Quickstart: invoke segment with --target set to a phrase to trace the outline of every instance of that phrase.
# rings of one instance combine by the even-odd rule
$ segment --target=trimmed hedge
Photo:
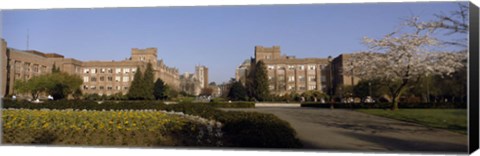
[[[301,107],[305,107],[326,108],[330,108],[332,104],[334,108],[359,109],[362,108],[364,109],[366,108],[385,109],[390,109],[391,107],[391,103],[386,103],[388,102],[382,103],[323,103],[307,102],[301,104]],[[401,108],[435,108],[454,109],[465,109],[466,107],[466,103],[399,103],[398,107]]]
[[[20,108],[29,109],[77,109],[84,110],[82,109],[91,110],[141,110],[150,109],[159,110],[163,110],[165,103],[158,101],[107,101],[99,103],[100,102],[85,100],[65,100],[49,101],[45,101],[42,103],[32,103],[28,101],[22,100],[4,100],[3,108],[11,108],[22,109]]]
[[[4,100],[3,108],[13,108],[38,109],[43,109],[41,108],[50,109],[76,109],[99,110],[121,110],[126,109],[141,110],[145,109],[164,110],[165,104],[160,101],[105,101],[100,103],[95,101],[87,100],[65,100],[49,101],[45,101],[42,103],[32,103],[28,101],[22,100]],[[230,103],[224,102],[213,102],[209,103],[193,103],[199,105],[206,105],[219,108],[254,108],[256,103],[250,102],[234,102]],[[181,102],[184,103],[189,103],[187,102]]]
[[[229,112],[216,109],[218,107],[237,108],[254,107],[254,103],[245,102],[227,103],[184,103],[167,105],[156,101],[131,101],[109,102],[104,102],[100,104],[94,101],[47,101],[44,103],[31,103],[27,101],[5,101],[4,108],[12,108],[41,109],[45,108],[52,109],[75,109],[98,110],[142,110],[146,109],[171,111],[184,113],[218,121],[224,125],[222,129],[224,133],[224,147],[240,147],[263,148],[299,148],[303,146],[296,137],[296,133],[289,123],[284,121],[273,115],[254,112]]]
[[[169,111],[185,112],[184,113],[203,117],[204,118],[216,120],[224,124],[222,131],[224,132],[225,146],[230,147],[240,147],[263,148],[299,148],[303,146],[296,137],[296,133],[289,123],[282,120],[272,114],[266,114],[254,112],[228,112],[216,109],[214,107],[207,105],[190,104],[184,103],[185,104],[169,105],[165,108]]]

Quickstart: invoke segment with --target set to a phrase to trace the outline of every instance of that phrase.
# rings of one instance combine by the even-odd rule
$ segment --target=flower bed
[[[189,115],[181,115],[184,113],[171,113],[151,110],[133,111],[89,111],[85,110],[81,111],[69,110],[44,110],[10,109],[2,111],[3,143],[10,144],[46,144],[69,145],[97,145],[120,146],[125,145],[134,146],[222,146],[222,140],[221,124],[217,122]]]

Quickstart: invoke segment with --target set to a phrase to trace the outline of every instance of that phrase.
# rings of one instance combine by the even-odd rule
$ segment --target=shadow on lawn
[[[368,142],[374,143],[387,149],[391,151],[417,152],[435,152],[433,153],[439,152],[443,153],[447,152],[456,153],[466,153],[468,149],[467,144],[458,144],[443,142],[436,142],[428,141],[412,140],[402,139],[391,137],[367,134],[363,134],[350,132],[340,132],[344,135]]]

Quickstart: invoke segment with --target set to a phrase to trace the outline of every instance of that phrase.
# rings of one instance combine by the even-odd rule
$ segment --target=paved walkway
[[[262,107],[264,108],[240,109],[227,109],[225,110],[246,111],[254,111],[273,114],[284,120],[289,122],[296,131],[298,137],[307,149],[317,149],[333,151],[370,151],[421,152],[435,153],[439,152],[444,153],[448,152],[459,153],[466,153],[467,149],[467,136],[444,130],[425,127],[420,125],[366,114],[349,110],[336,109],[332,110],[328,109],[302,108],[271,108]]]

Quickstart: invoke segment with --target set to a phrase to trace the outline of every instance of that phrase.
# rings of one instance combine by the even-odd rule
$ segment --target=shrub
[[[156,110],[162,110],[178,112],[202,117],[203,118],[219,121],[224,125],[222,129],[224,136],[224,146],[229,147],[246,147],[269,148],[298,148],[302,146],[300,142],[295,136],[295,130],[291,128],[290,124],[282,120],[271,114],[265,114],[253,112],[227,112],[215,108],[218,107],[240,108],[249,107],[255,107],[253,102],[214,103],[186,103],[167,105],[157,101],[138,101],[104,102],[100,104],[94,101],[59,101],[47,101],[44,103],[35,104],[27,101],[7,101],[3,104],[5,108],[17,108],[40,109],[46,108],[53,109],[70,109],[107,110],[122,110],[126,109],[137,110],[147,109]]]

